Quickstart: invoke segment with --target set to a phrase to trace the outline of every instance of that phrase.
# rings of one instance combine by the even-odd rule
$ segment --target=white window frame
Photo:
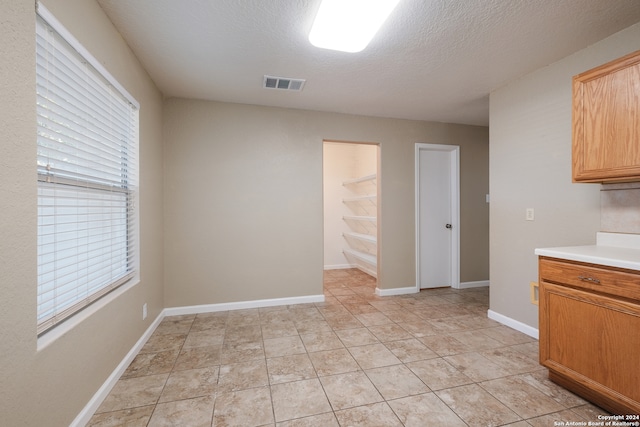
[[[116,289],[128,288],[139,281],[139,221],[138,196],[139,104],[116,80],[66,29],[42,4],[37,3],[38,34],[41,34],[42,23],[58,36],[52,36],[57,50],[68,52],[78,74],[72,78],[63,73],[65,81],[79,84],[81,76],[83,84],[107,94],[108,102],[120,105],[119,111],[127,110],[123,133],[105,143],[101,142],[106,134],[99,132],[95,140],[84,135],[67,139],[67,135],[77,130],[55,116],[62,103],[55,105],[51,111],[43,104],[54,105],[55,101],[40,102],[45,96],[38,91],[38,311],[37,332],[41,336],[66,320],[84,318],[88,315],[86,308],[91,307],[95,310],[108,302],[104,296]],[[67,244],[60,237],[62,228],[70,225],[76,228],[65,234],[78,243],[75,249],[58,249]],[[104,116],[87,114],[87,129],[96,123],[108,123]],[[70,96],[65,100],[72,108],[87,109],[87,105],[78,105],[74,97]],[[75,211],[70,215],[60,208],[60,201],[70,204]],[[76,270],[61,279],[52,276],[62,276],[63,269]],[[111,123],[105,126],[113,129],[118,118],[110,115]],[[60,294],[72,295],[69,299],[55,294],[58,288]],[[48,76],[38,78],[39,83],[48,81]],[[75,156],[73,150],[82,151],[83,155]],[[76,221],[65,223],[64,216]],[[58,132],[52,127],[59,126],[62,131]],[[93,89],[85,90],[81,93],[91,93]],[[103,231],[91,231],[99,226]],[[97,279],[98,269],[102,278]],[[51,161],[43,158],[51,155]],[[94,248],[91,255],[88,248]]]

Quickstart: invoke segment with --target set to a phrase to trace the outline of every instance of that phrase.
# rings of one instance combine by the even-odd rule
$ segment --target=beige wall
[[[323,140],[364,141],[381,145],[381,241],[379,288],[384,289],[415,286],[414,147],[417,142],[461,145],[463,210],[461,276],[463,281],[488,280],[488,208],[484,200],[488,189],[488,128],[356,116],[181,99],[168,99],[164,109],[165,178],[165,303],[168,307],[314,295],[322,294],[323,248],[322,162]]]
[[[488,140],[489,129],[459,126],[452,126],[448,136],[454,141],[464,141],[465,143],[456,142],[452,143],[460,146],[460,172],[461,176],[460,191],[460,277],[461,283],[489,280],[489,217],[490,205],[486,201],[486,196],[489,192],[489,150],[486,143],[478,144],[472,142],[479,138],[484,141]],[[477,134],[479,130],[483,134]]]
[[[491,206],[490,222],[491,238],[491,310],[537,329],[537,306],[531,304],[529,297],[529,281],[537,281],[537,259],[533,252],[536,247],[566,246],[595,243],[595,234],[600,228],[600,184],[571,184],[571,77],[576,74],[640,48],[640,23],[629,28],[568,57],[528,75],[492,93],[490,99],[490,172]],[[535,208],[535,221],[525,221],[525,208]]]
[[[36,128],[35,105],[35,16],[33,0],[0,1],[0,127],[2,131],[0,165],[0,322],[3,326],[0,332],[0,424],[10,426],[66,426],[74,419],[163,308],[162,284],[163,280],[162,261],[163,229],[162,203],[161,96],[141,66],[94,1],[80,0],[46,0],[45,5],[105,66],[140,103],[141,171],[141,282],[43,349],[37,351],[36,330],[36,197],[35,142]],[[141,309],[143,302],[149,303],[149,317],[142,322]]]

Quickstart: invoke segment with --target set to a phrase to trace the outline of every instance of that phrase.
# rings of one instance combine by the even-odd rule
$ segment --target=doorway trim
[[[415,219],[416,269],[416,292],[420,292],[421,263],[420,236],[420,196],[421,192],[420,175],[420,154],[424,151],[442,151],[450,153],[451,171],[450,181],[451,185],[451,204],[452,226],[451,259],[451,288],[460,289],[460,153],[460,147],[455,145],[434,144],[426,143],[416,143],[415,150]]]
[[[335,144],[364,145],[376,147],[376,168],[375,172],[376,176],[376,236],[376,262],[375,275],[376,283],[375,294],[378,294],[380,282],[381,256],[381,171],[382,144],[378,142],[368,142],[334,139],[322,139],[323,149],[323,157],[322,155],[323,169],[322,177],[323,187],[322,193],[323,199],[323,251],[326,243],[326,239],[324,227],[324,213],[325,207],[324,190],[325,180],[324,167],[327,160],[324,154],[324,148],[325,144]],[[358,268],[354,265],[347,267],[345,263],[345,268]]]

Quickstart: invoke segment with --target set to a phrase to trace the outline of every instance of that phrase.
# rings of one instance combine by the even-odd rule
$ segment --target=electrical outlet
[[[535,305],[539,305],[539,286],[537,282],[530,282],[530,297],[531,303]]]
[[[527,208],[526,210],[526,214],[525,219],[528,221],[534,221],[534,208]]]
[[[147,303],[144,303],[142,307],[142,319],[145,320],[147,316]]]

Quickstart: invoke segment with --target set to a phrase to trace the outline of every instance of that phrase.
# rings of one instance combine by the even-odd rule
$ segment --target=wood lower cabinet
[[[640,50],[631,54],[573,77],[573,166],[573,181],[578,182],[613,182],[640,181]]]
[[[549,369],[549,378],[559,384],[614,414],[640,414],[640,272],[611,268],[590,264],[540,257],[539,264],[540,286],[539,291],[540,363]]]

